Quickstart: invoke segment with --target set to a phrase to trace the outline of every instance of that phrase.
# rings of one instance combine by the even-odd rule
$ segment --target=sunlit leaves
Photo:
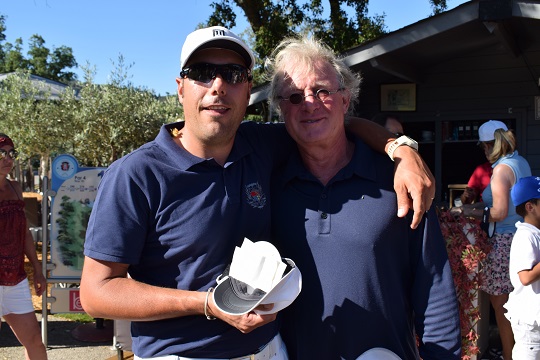
[[[258,56],[260,65],[282,39],[289,36],[300,33],[308,33],[314,35],[326,43],[337,52],[343,52],[366,41],[377,38],[387,31],[384,23],[385,13],[368,16],[369,0],[219,0],[211,4],[214,10],[207,20],[206,26],[222,25],[229,28],[236,27],[237,9],[240,9],[250,25],[254,40],[250,44]],[[446,0],[427,0],[425,5],[430,4],[434,15],[443,11],[447,8]]]
[[[47,159],[61,153],[74,154],[82,166],[107,166],[113,161],[154,138],[162,124],[178,120],[183,114],[176,97],[158,98],[153,92],[127,85],[112,84],[98,85],[93,83],[91,73],[87,74],[87,80],[79,90],[69,87],[61,94],[59,99],[50,99],[48,93],[39,90],[35,83],[31,82],[28,73],[20,72],[6,78],[0,85],[0,131],[8,134],[15,140],[23,162],[30,158],[39,158],[42,164],[47,164]]]
[[[6,38],[5,33],[6,28],[5,21],[5,16],[0,15],[0,73],[9,73],[18,70],[27,70],[36,75],[52,80],[62,82],[67,84],[77,79],[77,75],[69,69],[77,67],[77,63],[73,54],[72,48],[65,46],[50,49],[45,46],[46,42],[40,35],[35,34],[30,37],[27,55],[23,54],[23,39],[17,38],[13,44],[9,42],[5,42]]]

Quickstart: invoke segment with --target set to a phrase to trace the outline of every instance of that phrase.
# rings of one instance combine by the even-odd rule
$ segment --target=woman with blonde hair
[[[514,133],[502,121],[490,120],[479,127],[479,144],[482,148],[488,160],[492,164],[493,172],[490,182],[482,194],[483,202],[467,205],[451,210],[467,217],[473,217],[481,220],[488,230],[489,242],[492,248],[484,264],[482,272],[482,284],[479,288],[490,295],[490,301],[494,311],[501,340],[503,360],[511,360],[514,340],[510,323],[504,314],[506,311],[503,306],[507,302],[509,294],[513,289],[509,276],[509,257],[511,244],[513,236],[516,231],[516,222],[524,220],[515,212],[515,207],[510,196],[510,190],[519,179],[531,175],[531,170],[529,164],[516,150],[517,145]]]

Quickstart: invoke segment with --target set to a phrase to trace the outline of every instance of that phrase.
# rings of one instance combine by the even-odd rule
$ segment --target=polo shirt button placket
[[[320,215],[319,216],[319,222],[318,226],[319,234],[330,234],[330,214],[322,210],[319,210]],[[320,195],[319,205],[319,209],[328,209],[328,196],[327,189],[323,189]]]

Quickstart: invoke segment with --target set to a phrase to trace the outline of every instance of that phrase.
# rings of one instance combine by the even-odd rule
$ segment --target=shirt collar
[[[519,221],[515,224],[517,229],[521,228],[526,229],[527,229],[537,236],[540,235],[540,229],[537,228],[533,225],[523,222]]]
[[[492,164],[492,168],[495,168],[499,163],[505,159],[509,159],[514,157],[518,155],[519,155],[517,150],[514,151],[514,152],[507,154],[501,157],[496,161]]]
[[[206,163],[221,166],[211,158],[208,159],[200,158],[190,153],[176,143],[173,135],[174,129],[180,130],[185,126],[185,121],[179,121],[179,122],[163,125],[156,139],[157,143],[164,149],[167,154],[171,154],[180,169],[185,170],[197,165]],[[227,167],[253,151],[252,148],[241,131],[238,131],[234,141],[233,147],[224,166]]]
[[[348,139],[355,142],[355,149],[351,161],[342,169],[331,180],[328,185],[334,182],[352,177],[354,175],[364,178],[371,181],[376,181],[376,171],[373,162],[380,160],[375,158],[375,152],[360,140],[355,138],[348,134]],[[281,185],[284,186],[289,182],[297,178],[301,180],[313,181],[317,181],[315,177],[307,170],[302,161],[296,147],[284,168],[281,178]]]

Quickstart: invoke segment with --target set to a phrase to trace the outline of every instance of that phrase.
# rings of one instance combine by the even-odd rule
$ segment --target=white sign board
[[[51,262],[55,267],[50,273],[49,278],[67,278],[80,279],[84,260],[83,249],[88,221],[97,192],[97,188],[104,172],[105,168],[79,168],[76,159],[70,155],[61,155],[53,161],[52,171],[53,175],[51,188],[56,192],[51,205]]]
[[[79,288],[55,288],[57,287],[51,289],[51,298],[54,298],[54,300],[51,304],[51,313],[69,313],[78,312],[83,313],[84,311],[82,307],[80,299]]]

